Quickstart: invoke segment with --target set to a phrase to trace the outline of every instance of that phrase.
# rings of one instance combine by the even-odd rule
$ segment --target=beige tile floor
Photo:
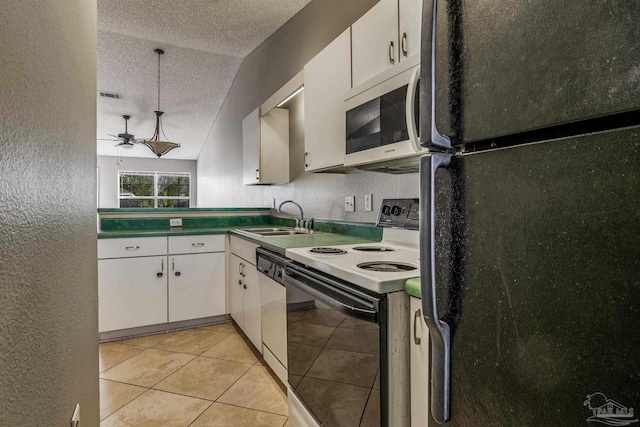
[[[265,366],[259,355],[233,323],[220,324],[100,344],[100,405],[101,427],[154,427],[158,426],[175,427],[189,426],[198,427],[282,427],[288,425],[288,415],[286,391]]]

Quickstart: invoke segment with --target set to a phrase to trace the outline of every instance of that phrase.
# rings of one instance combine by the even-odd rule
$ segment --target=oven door
[[[386,360],[386,326],[380,321],[386,319],[386,298],[382,295],[375,296],[362,292],[343,282],[296,263],[289,263],[285,269],[284,276],[288,297],[293,292],[306,295],[307,304],[287,303],[288,317],[287,340],[289,388],[322,426],[387,426],[387,407]]]
[[[418,153],[425,151],[419,144],[418,130],[419,112],[419,66],[415,66],[345,101],[346,117],[346,148],[344,162],[345,166],[354,166],[410,156],[414,156]]]

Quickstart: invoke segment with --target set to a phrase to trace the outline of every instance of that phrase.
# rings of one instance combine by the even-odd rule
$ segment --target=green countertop
[[[367,243],[379,241],[350,235],[322,232],[318,232],[311,234],[304,234],[284,236],[274,236],[268,237],[258,236],[238,229],[230,230],[230,234],[249,240],[266,248],[284,254],[287,249],[301,247],[323,246],[334,245],[352,244]]]
[[[260,211],[269,212],[271,208],[259,207],[229,207],[225,208],[98,208],[97,213],[134,213],[138,214],[143,213],[161,213],[166,214],[188,212],[194,213],[199,212],[255,212]]]
[[[300,247],[368,243],[374,242],[379,240],[365,238],[342,234],[323,232],[318,232],[311,234],[303,234],[284,236],[273,236],[269,237],[259,236],[235,227],[184,228],[180,227],[169,228],[102,231],[98,233],[98,239],[137,237],[156,237],[190,235],[219,234],[224,234],[228,232],[239,237],[249,240],[264,247],[275,251],[284,254],[286,249]],[[255,228],[255,225],[247,228]]]
[[[413,278],[408,280],[407,280],[405,284],[405,290],[407,294],[414,297],[421,298],[421,285],[420,278]]]
[[[158,228],[121,230],[111,230],[98,232],[98,239],[120,238],[137,237],[160,237],[169,236],[192,235],[217,234],[224,234],[236,227],[195,227],[191,228],[175,227],[169,228]]]

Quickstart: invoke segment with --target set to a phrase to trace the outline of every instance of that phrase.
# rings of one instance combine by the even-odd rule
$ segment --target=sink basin
[[[275,236],[303,235],[310,233],[304,231],[296,230],[292,228],[288,227],[273,227],[271,228],[259,228],[241,229],[241,231],[266,237]]]
[[[271,236],[279,236],[294,235],[305,234],[309,234],[308,232],[300,231],[288,230],[284,230],[282,231],[274,231],[258,233],[259,234],[266,237]]]

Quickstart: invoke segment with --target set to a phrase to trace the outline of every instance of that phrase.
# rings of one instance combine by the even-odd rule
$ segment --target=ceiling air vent
[[[99,94],[100,97],[112,98],[117,99],[121,99],[123,95],[116,93],[101,91],[100,91]]]

